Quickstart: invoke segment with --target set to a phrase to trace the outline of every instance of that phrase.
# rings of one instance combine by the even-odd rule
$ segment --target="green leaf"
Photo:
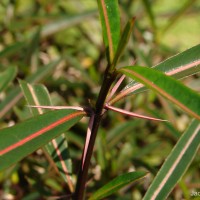
[[[40,84],[34,85],[29,84],[25,81],[21,80],[19,80],[20,86],[25,97],[28,105],[51,105],[51,102],[49,94],[45,86]],[[40,108],[30,108],[31,111],[34,116],[39,115],[37,114],[42,114],[49,110],[47,110]]]
[[[100,15],[100,18],[102,26],[103,37],[106,49],[108,50],[109,54],[109,63],[112,63],[115,54],[117,50],[117,48],[120,38],[120,18],[119,11],[118,0],[97,0],[98,4],[99,11]]]
[[[46,145],[45,144],[45,149],[48,153],[50,157],[49,159],[53,159],[57,167],[57,168],[61,175],[68,184],[71,191],[73,192],[73,183],[71,179],[72,173],[72,162],[69,156],[68,145],[67,141],[64,135],[64,133],[56,138]],[[20,80],[19,82],[27,102],[30,105],[47,105],[52,106],[49,93],[45,86],[41,85],[31,85],[27,83],[24,81]],[[30,108],[34,116],[35,115],[42,114],[47,111],[49,110],[45,109],[47,110],[40,108]]]
[[[36,150],[54,138],[58,136],[62,133],[67,130],[81,119],[85,113],[81,111],[67,110],[55,110],[57,111],[52,111],[25,121],[14,126],[0,130],[0,171],[10,166]]]
[[[167,75],[172,76],[177,79],[180,79],[197,73],[200,72],[200,44],[198,45],[193,47],[181,53],[171,57],[155,66],[153,68],[166,73]],[[145,86],[135,81],[133,81],[126,86],[123,91],[110,101],[111,104],[117,101],[125,96],[137,93],[146,90]]]
[[[116,65],[119,59],[123,52],[123,51],[127,44],[129,40],[134,24],[135,20],[135,18],[132,18],[132,19],[128,21],[124,29],[120,40],[118,45],[116,53],[114,58],[113,65],[113,66],[117,66]]]
[[[9,68],[4,71],[5,72],[0,73],[0,92],[2,92],[15,77],[17,72],[17,68],[15,67],[7,67]]]
[[[157,70],[149,68],[137,66],[128,66],[130,67],[125,67],[120,69],[119,71],[123,73],[133,79],[135,79],[141,82],[147,86],[148,87],[157,92],[171,101],[180,107],[189,114],[196,118],[200,120],[200,95],[189,88],[185,86],[173,78],[166,75]]]
[[[144,200],[165,200],[174,187],[183,175],[189,166],[193,159],[199,147],[200,141],[200,125],[198,121],[194,119],[186,131],[181,137],[172,151],[164,163],[154,180],[144,197]]]
[[[7,114],[10,109],[23,97],[23,95],[19,87],[20,86],[16,86],[13,90],[10,91],[6,97],[0,104],[0,118],[1,118],[6,114]],[[61,60],[59,59],[39,68],[38,71],[31,75],[26,78],[26,81],[32,83],[38,82],[40,81],[49,75],[53,70],[60,62]]]
[[[89,199],[90,200],[96,200],[104,198],[112,194],[117,191],[121,188],[128,184],[141,178],[145,176],[146,174],[146,172],[141,172],[137,171],[139,172],[130,172],[119,176],[108,183],[94,193]]]

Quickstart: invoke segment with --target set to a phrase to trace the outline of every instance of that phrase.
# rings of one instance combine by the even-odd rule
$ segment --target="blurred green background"
[[[106,65],[106,60],[98,14],[97,2],[93,0],[9,0],[0,0],[0,72],[11,66],[16,66],[18,70],[17,78],[26,79],[47,65],[59,59],[59,63],[48,75],[36,81],[45,85],[51,93],[51,97],[54,105],[83,105],[94,104],[100,88],[102,78]],[[104,119],[100,128],[95,148],[94,156],[91,162],[91,169],[89,173],[88,195],[118,175],[124,172],[141,169],[150,172],[147,178],[137,183],[124,188],[107,199],[122,200],[141,199],[159,168],[181,134],[192,119],[178,108],[151,91],[148,91],[137,95],[131,96],[117,103],[118,106],[139,113],[170,120],[170,124],[161,123],[138,119],[134,119],[111,112]],[[152,66],[173,55],[200,43],[200,0],[165,0],[161,1],[155,0],[120,0],[121,23],[123,28],[129,18],[136,16],[136,23],[128,46],[118,66],[123,66],[135,62],[139,65]],[[16,165],[0,174],[0,200],[14,200],[56,199],[54,197],[68,194],[68,186],[54,171],[49,165],[41,150],[38,151],[26,158]],[[190,168],[172,193],[169,199],[190,199],[190,192],[200,188],[199,158],[197,155]],[[73,163],[73,177],[75,182],[85,137],[88,119],[84,119],[66,134]],[[0,118],[0,128],[17,123],[30,117],[24,98],[20,97]],[[199,85],[199,74],[185,79],[184,83],[195,90],[200,91]],[[5,99],[18,85],[17,79],[12,83],[0,96],[0,102],[4,103]],[[19,92],[12,96],[16,98]]]

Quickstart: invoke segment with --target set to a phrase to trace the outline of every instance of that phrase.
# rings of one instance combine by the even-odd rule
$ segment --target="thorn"
[[[106,101],[109,102],[112,97],[115,93],[121,84],[125,77],[125,75],[122,75],[117,82],[113,87],[111,90],[111,91]]]
[[[86,141],[85,142],[83,154],[82,163],[82,170],[84,167],[85,160],[87,153],[90,140],[91,133],[94,120],[94,114],[92,114],[90,118],[88,127],[86,137]]]
[[[127,115],[133,117],[145,119],[156,121],[167,121],[169,120],[165,120],[151,117],[142,115],[135,113],[131,112],[118,108],[111,106],[107,104],[106,103],[105,108],[106,108],[113,111],[118,112],[122,114]]]
[[[36,108],[41,108],[46,109],[57,110],[68,109],[72,109],[77,110],[84,111],[84,108],[83,107],[75,106],[49,106],[35,105],[26,105],[27,107]]]

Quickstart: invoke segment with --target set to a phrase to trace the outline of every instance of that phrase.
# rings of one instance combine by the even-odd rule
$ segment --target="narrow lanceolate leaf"
[[[58,110],[56,111],[51,111],[42,115],[37,116],[31,119],[27,120],[12,127],[6,128],[0,130],[0,171],[10,166],[36,150],[54,138],[58,136],[62,133],[67,130],[81,119],[86,112],[81,111],[65,110]]]
[[[136,66],[128,66],[130,67],[125,67],[118,70],[131,78],[141,82],[144,84],[148,87],[157,92],[171,101],[180,107],[189,114],[196,118],[200,120],[200,95],[189,88],[185,86],[173,78],[165,75],[159,71],[154,69],[144,67]]]
[[[200,44],[198,45],[193,47],[181,53],[171,57],[164,61],[153,67],[154,68],[165,73],[166,75],[171,76],[172,76],[177,79],[181,79],[186,77],[197,73],[200,72]],[[144,91],[147,88],[142,84],[135,81],[134,81],[130,83],[129,83],[117,96],[110,101],[110,105],[128,95],[133,94]]]
[[[17,103],[23,96],[22,92],[21,91],[19,86],[16,86],[14,89],[9,92],[5,98],[0,104],[0,118],[1,118]],[[27,77],[26,81],[30,82],[31,83],[39,82],[40,81],[49,75],[55,68],[60,62],[61,61],[60,59],[55,61],[54,61],[44,66],[42,66],[33,74]]]
[[[98,5],[102,27],[103,37],[106,48],[109,52],[109,62],[112,63],[114,56],[116,52],[120,37],[120,17],[119,13],[118,0],[98,0]]]
[[[90,200],[97,200],[102,199],[112,194],[117,191],[121,188],[127,185],[132,182],[137,180],[145,176],[146,174],[145,172],[141,172],[137,171],[139,172],[130,172],[119,176],[108,183],[94,193],[89,199]]]
[[[199,147],[200,143],[200,125],[199,121],[195,120],[194,120],[184,134],[183,134],[178,142],[170,154],[161,168],[159,172],[153,181],[153,182],[145,195],[143,200],[165,200],[172,190],[177,183],[184,174],[187,169],[192,161]]]
[[[74,189],[73,183],[71,178],[72,174],[72,162],[69,156],[68,145],[67,141],[63,133],[62,135],[61,135],[54,139],[49,143],[45,145],[45,149],[48,153],[51,158],[54,161],[57,168],[59,172],[64,179],[68,184],[71,191],[72,193]],[[25,81],[19,80],[22,90],[28,104],[35,105],[37,105],[35,109],[30,107],[32,112],[34,116],[40,114],[42,114],[48,110],[46,110],[41,108],[39,105],[51,105],[50,95],[49,94],[46,88],[42,85],[31,85],[27,83]]]
[[[120,40],[118,45],[116,53],[114,59],[113,64],[115,67],[117,63],[124,50],[124,49],[126,46],[129,40],[134,24],[135,20],[135,18],[132,18],[132,19],[128,21],[124,29]]]
[[[154,68],[158,70],[166,73],[167,75],[175,77],[176,79],[180,79],[197,73],[200,72],[200,44],[198,45],[193,47],[187,50],[168,59],[153,67]]]
[[[8,86],[11,81],[15,78],[17,71],[16,67],[8,67],[6,70],[0,73],[0,92],[1,92]]]

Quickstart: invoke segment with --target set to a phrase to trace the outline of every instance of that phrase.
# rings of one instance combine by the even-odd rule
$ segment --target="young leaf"
[[[141,172],[137,171],[139,172],[130,172],[119,176],[108,183],[94,193],[89,199],[90,200],[97,200],[102,199],[112,194],[117,191],[121,188],[127,185],[132,182],[137,180],[145,176],[146,174],[146,172]]]
[[[200,72],[200,44],[198,45],[193,47],[181,53],[171,57],[164,61],[153,67],[154,68],[165,73],[167,75],[172,76],[177,79],[180,79],[197,73]],[[142,84],[134,81],[130,83],[115,97],[108,103],[112,104],[115,102],[128,95],[134,94],[146,90],[145,86]]]
[[[16,67],[9,67],[9,68],[4,71],[5,72],[0,73],[0,92],[2,92],[15,77],[17,72],[17,71]]]
[[[116,52],[120,37],[120,18],[118,4],[118,0],[96,0],[98,1],[98,5],[102,27],[103,37],[106,49],[109,51],[109,63],[112,63],[114,56]]]
[[[120,69],[119,71],[123,73],[133,79],[135,79],[141,82],[147,86],[148,87],[157,92],[171,101],[180,107],[189,114],[196,118],[200,120],[200,95],[189,88],[185,86],[173,78],[165,75],[159,71],[154,69],[144,67],[136,66],[128,66],[130,67],[125,67]]]
[[[59,172],[64,179],[68,184],[71,191],[73,192],[73,184],[71,179],[72,171],[72,163],[69,154],[67,141],[63,133],[62,135],[61,135],[54,139],[49,143],[45,145],[45,149],[51,157],[51,158],[48,159],[53,159],[56,165]],[[20,80],[19,82],[25,97],[28,104],[33,105],[51,105],[50,95],[49,94],[46,88],[42,85],[31,85],[27,83],[24,81]],[[49,111],[39,107],[37,108],[31,108],[33,115],[43,114],[44,112]]]
[[[119,59],[123,52],[123,51],[127,44],[129,40],[134,24],[135,20],[135,18],[132,18],[132,19],[128,21],[124,29],[120,40],[118,45],[116,53],[114,58],[113,65],[113,66],[117,66],[116,65]]]
[[[65,110],[55,110],[57,111],[52,111],[25,121],[14,126],[0,130],[0,171],[10,166],[36,150],[48,142],[62,133],[67,130],[81,119],[86,112],[81,111]]]
[[[165,200],[171,191],[183,175],[189,166],[193,159],[199,147],[200,142],[200,126],[199,121],[195,120],[193,120],[191,124],[184,134],[183,134],[178,142],[170,154],[161,168],[159,172],[153,181],[153,182],[145,195],[143,200]]]

